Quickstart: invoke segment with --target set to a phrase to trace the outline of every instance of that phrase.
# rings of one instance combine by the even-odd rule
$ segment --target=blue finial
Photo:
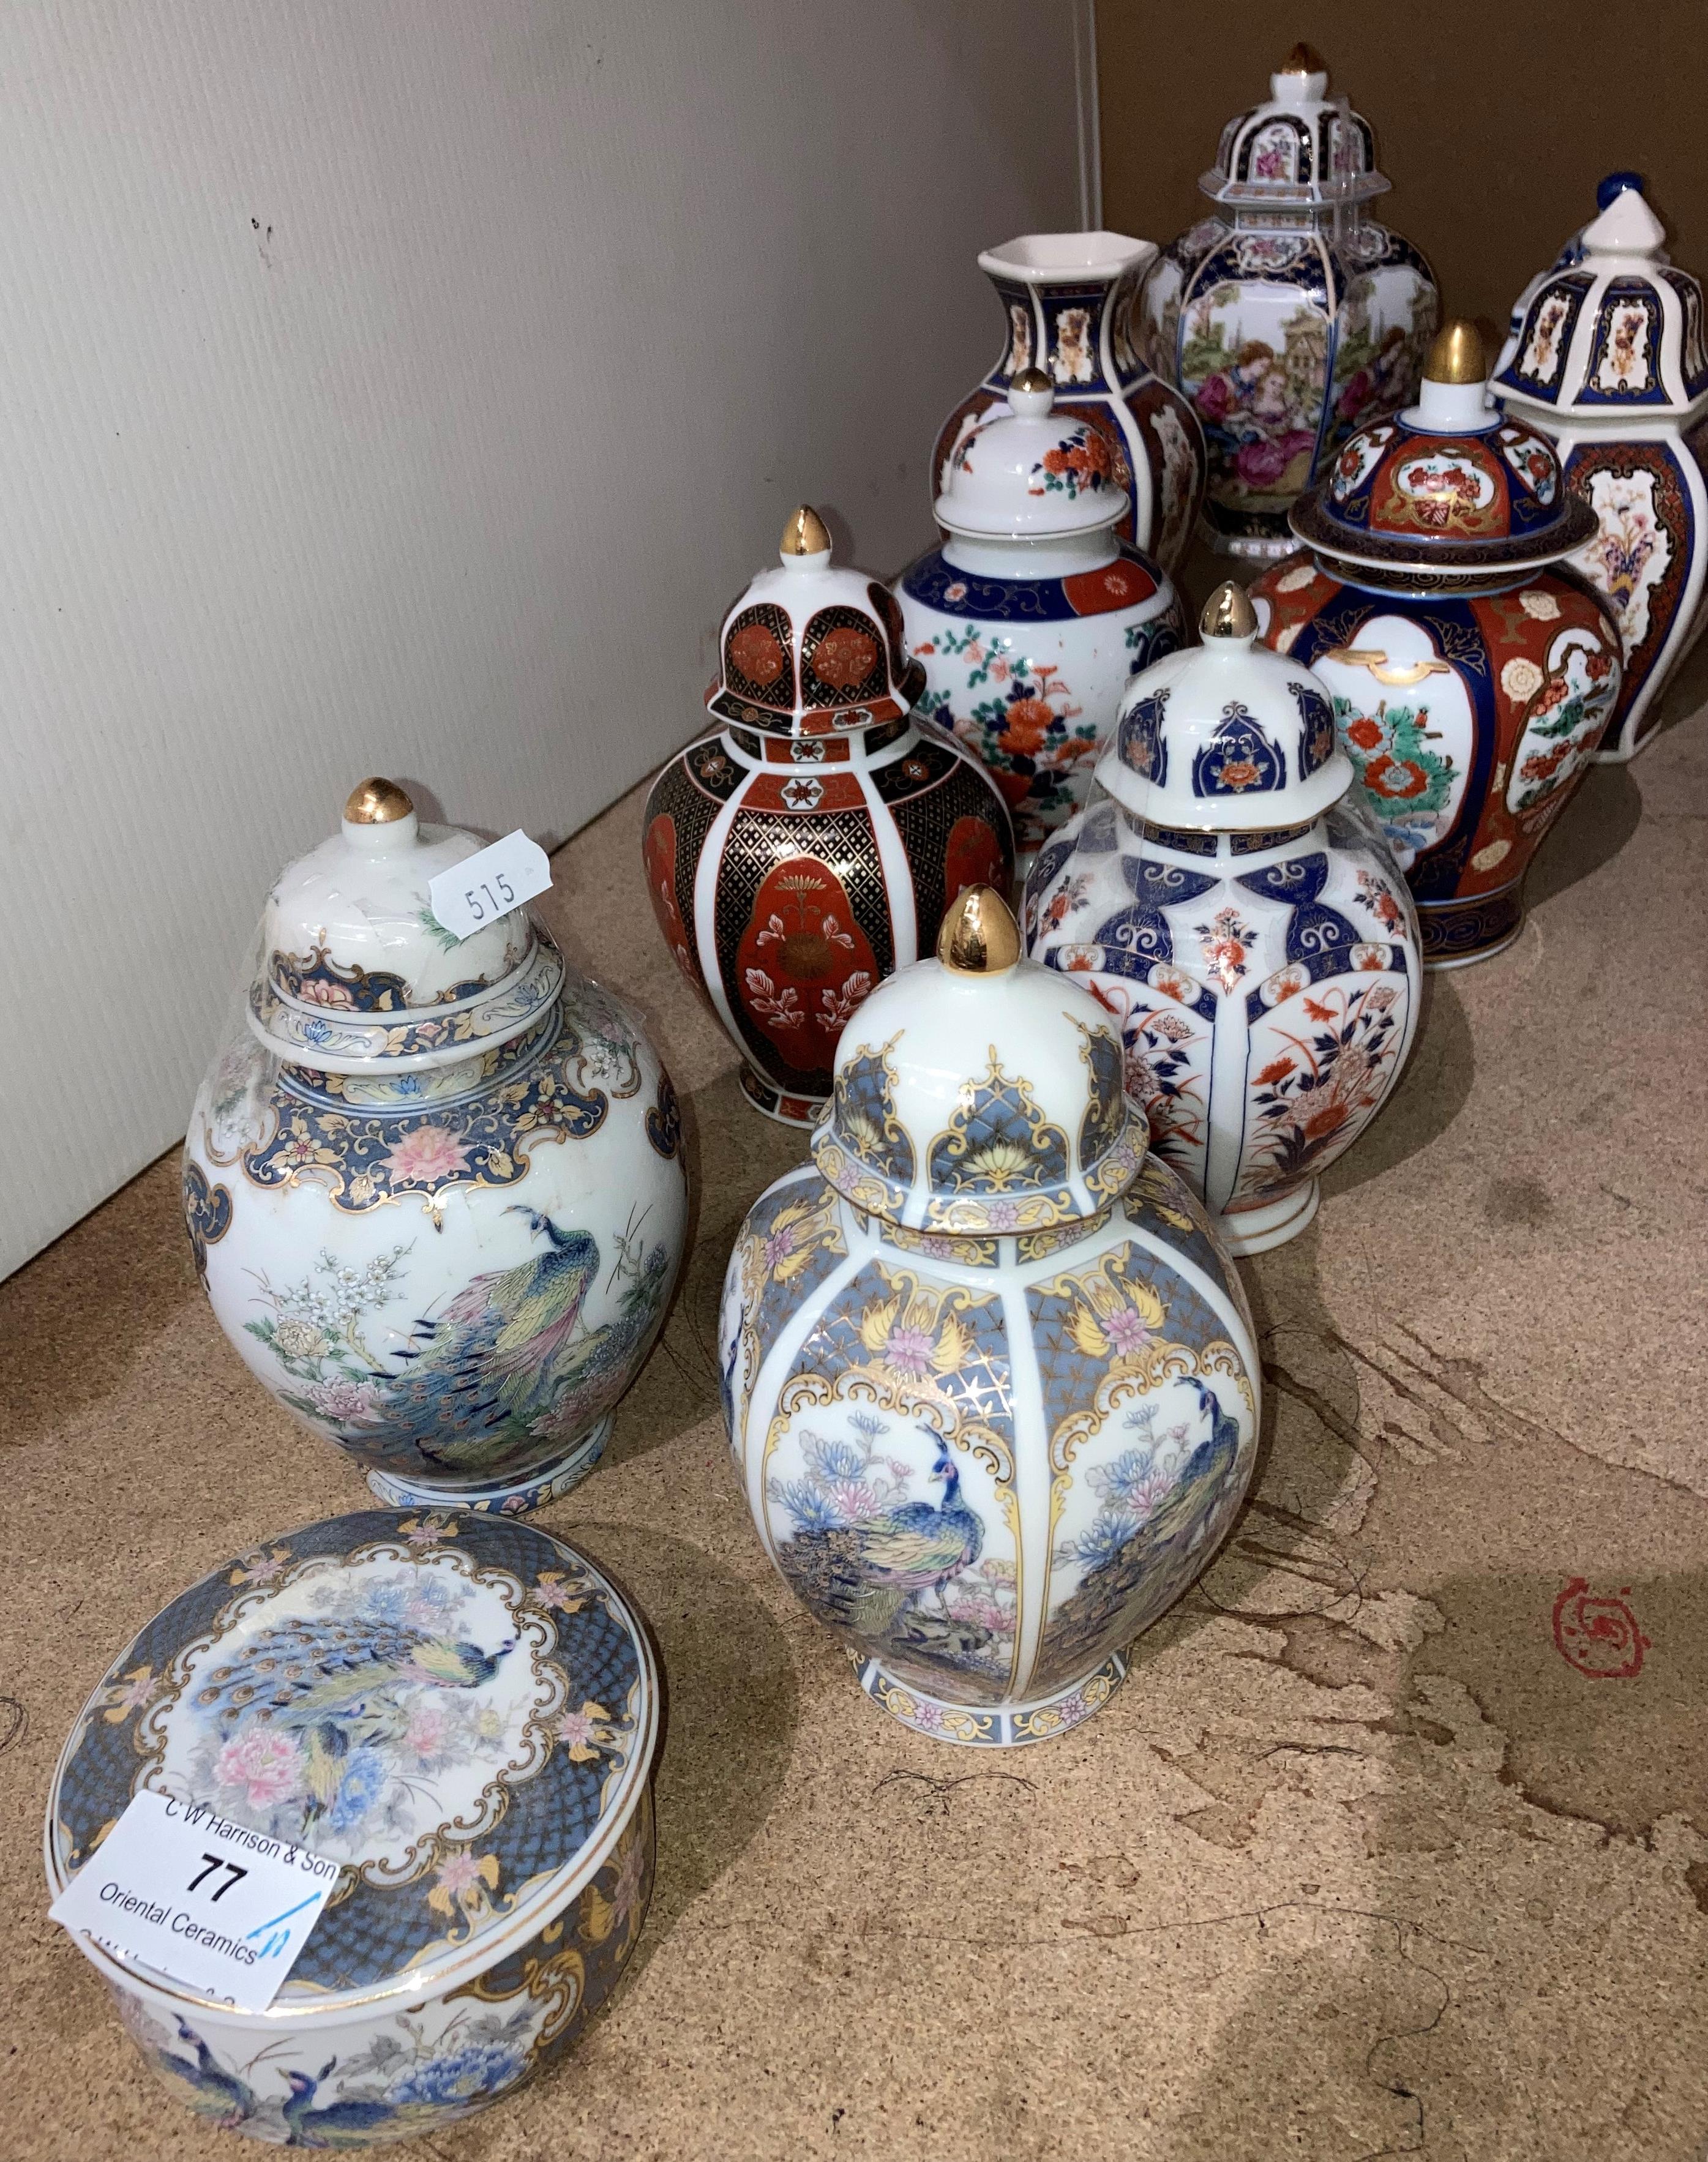
[[[1598,211],[1605,211],[1622,194],[1629,191],[1643,194],[1644,191],[1644,177],[1638,172],[1622,170],[1609,173],[1596,185],[1596,203]]]

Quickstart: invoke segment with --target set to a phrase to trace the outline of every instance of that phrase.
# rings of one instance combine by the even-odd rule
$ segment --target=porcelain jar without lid
[[[546,932],[520,907],[458,943],[431,913],[429,882],[482,847],[473,834],[420,822],[405,791],[373,781],[353,793],[339,833],[282,873],[268,899],[243,1016],[196,1098],[183,1161],[185,1208],[193,1249],[217,1319],[253,1373],[306,1425],[354,1458],[382,1501],[525,1510],[564,1491],[598,1461],[617,1400],[637,1371],[661,1324],[682,1257],[687,1209],[677,1110],[668,1077],[633,1015],[601,987],[568,971]]]
[[[1003,351],[982,384],[957,405],[939,431],[930,469],[934,498],[950,488],[953,452],[967,432],[1006,401],[1015,379],[1036,368],[1056,389],[1058,419],[1084,422],[1100,434],[1110,452],[1111,481],[1130,495],[1116,530],[1173,576],[1178,575],[1204,494],[1205,452],[1203,433],[1187,400],[1146,363],[1137,335],[1137,302],[1144,274],[1157,252],[1153,243],[1100,231],[1021,236],[978,257],[1004,307],[1006,327]]]
[[[1087,985],[1121,1031],[1128,1092],[1147,1112],[1154,1149],[1204,1198],[1219,1231],[1236,1255],[1262,1251],[1298,1235],[1317,1211],[1319,1174],[1350,1148],[1392,1091],[1409,1052],[1418,1019],[1420,956],[1416,919],[1402,877],[1372,821],[1346,807],[1354,775],[1335,742],[1328,691],[1308,669],[1255,646],[1256,615],[1239,588],[1225,584],[1204,612],[1202,646],[1162,661],[1129,686],[1115,744],[1099,765],[1092,803],[1044,852],[1028,885],[1025,912],[1032,956]]]
[[[923,666],[904,653],[901,613],[886,588],[858,572],[833,568],[828,535],[814,511],[802,506],[785,530],[781,568],[758,575],[726,615],[719,637],[720,667],[706,700],[721,725],[672,759],[654,781],[645,812],[644,857],[653,911],[678,964],[741,1054],[740,1086],[757,1109],[786,1123],[811,1125],[830,1093],[834,1048],[842,1028],[879,981],[930,949],[945,909],[967,885],[987,880],[1006,886],[1014,863],[1011,818],[995,783],[972,755],[922,719]]]
[[[1295,507],[1294,530],[1311,552],[1267,572],[1251,590],[1267,644],[1311,667],[1333,692],[1338,734],[1417,901],[1426,966],[1445,967],[1487,958],[1516,939],[1523,922],[1523,880],[1536,849],[1588,766],[1619,692],[1618,634],[1601,599],[1561,564],[1593,528],[1590,509],[1564,487],[1553,447],[1525,422],[1505,418],[1489,404],[1480,342],[1470,324],[1455,323],[1435,341],[1418,406],[1359,432],[1342,449],[1332,478]]]
[[[1350,430],[1403,404],[1413,394],[1423,356],[1439,316],[1434,273],[1419,250],[1367,216],[1366,206],[1390,185],[1376,168],[1370,126],[1329,90],[1323,62],[1301,45],[1271,79],[1271,99],[1229,121],[1214,166],[1199,184],[1217,208],[1163,250],[1147,277],[1142,302],[1143,344],[1152,365],[1190,399],[1209,443],[1205,536],[1222,552],[1266,561],[1291,551],[1286,514],[1294,498],[1328,468]]]
[[[1492,386],[1514,421],[1546,432],[1559,455],[1566,488],[1589,504],[1597,521],[1592,535],[1567,559],[1606,599],[1622,634],[1623,685],[1598,757],[1622,763],[1649,741],[1660,718],[1659,694],[1708,622],[1708,564],[1702,539],[1708,508],[1708,358],[1700,281],[1667,259],[1664,231],[1634,175],[1617,175],[1620,185],[1554,269],[1527,288],[1528,302],[1502,351]]]
[[[470,1512],[372,1512],[332,1519],[240,1554],[172,1601],[118,1657],[79,1716],[55,1772],[44,1850],[51,1895],[98,1859],[100,1841],[139,1790],[167,1795],[341,1865],[340,1880],[268,2009],[246,2012],[86,1940],[132,2037],[162,2083],[207,2123],[284,2146],[345,2149],[433,2134],[487,2107],[559,2058],[609,1996],[631,1953],[651,1894],[653,1833],[650,1782],[658,1732],[659,1684],[642,1622],[578,1549],[527,1525]]]
[[[952,457],[948,484],[935,506],[944,541],[912,563],[895,582],[909,654],[927,669],[920,709],[978,755],[998,783],[1014,819],[1021,877],[1049,834],[1081,806],[1128,675],[1184,643],[1183,619],[1172,583],[1155,563],[1115,535],[1129,498],[1113,481],[1110,449],[1089,422],[1058,419],[1048,380],[1034,369],[1011,384],[1009,400],[964,438]]]
[[[1260,1379],[1250,1317],[1232,1266],[1195,1198],[1146,1148],[1143,1117],[1123,1095],[1120,1043],[1109,1016],[1076,984],[1021,959],[1015,921],[989,889],[965,895],[945,925],[939,953],[880,988],[843,1037],[832,1106],[813,1137],[814,1162],[774,1183],[750,1211],[726,1273],[720,1338],[726,1417],[749,1507],[771,1560],[805,1606],[843,1639],[873,1700],[916,1731],[960,1744],[1014,1746],[1063,1733],[1096,1711],[1124,1675],[1126,1647],[1199,1574],[1230,1524],[1251,1473]]]

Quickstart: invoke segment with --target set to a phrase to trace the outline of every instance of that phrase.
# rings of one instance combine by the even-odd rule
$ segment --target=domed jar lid
[[[838,1048],[833,1101],[813,1139],[814,1159],[825,1178],[856,1207],[898,1227],[950,1234],[1015,1235],[1087,1220],[1102,1213],[1138,1174],[1149,1139],[1146,1119],[1126,1098],[1120,1037],[1110,1016],[1086,990],[1024,958],[1016,920],[991,887],[968,888],[943,920],[936,958],[913,964],[879,985],[844,1031]]]
[[[1688,414],[1708,393],[1708,342],[1705,342],[1703,291],[1698,279],[1666,260],[1664,229],[1644,197],[1637,175],[1619,175],[1621,185],[1578,238],[1576,258],[1537,282],[1495,379],[1495,388],[1510,402],[1559,414],[1571,412],[1605,419],[1628,410],[1643,416]]]
[[[564,967],[556,949],[520,906],[460,940],[438,923],[431,909],[431,881],[488,844],[462,829],[421,822],[405,790],[377,776],[360,783],[347,800],[339,832],[280,874],[263,910],[259,965],[248,995],[249,1025],[265,1047],[286,1061],[334,1073],[426,1070],[498,1047],[527,1029],[559,994]]]
[[[833,568],[828,530],[810,505],[792,513],[780,546],[781,568],[759,572],[725,617],[719,636],[720,671],[705,695],[708,709],[719,718],[769,733],[809,736],[866,728],[906,715],[925,683],[924,666],[906,656],[900,608],[884,585],[856,572]]]
[[[171,1602],[118,1655],[76,1719],[51,1783],[45,1831],[46,1872],[56,1898],[138,1790],[204,1804],[224,1818],[341,1865],[343,1875],[269,2010],[251,2014],[257,2032],[332,2024],[381,1998],[405,2004],[465,1984],[526,1944],[610,1859],[643,1796],[657,1742],[657,1674],[640,1620],[598,1569],[573,1546],[510,1517],[460,1511],[362,1512],[322,1522],[234,1557]],[[98,1965],[117,1982],[133,1976],[190,2009],[202,2000],[193,1988],[93,1948]]]
[[[1126,516],[1131,500],[1116,469],[1116,456],[1104,434],[1085,420],[1053,416],[1054,393],[1047,376],[1032,368],[1016,375],[1009,387],[1006,403],[964,437],[951,457],[947,484],[933,506],[938,522],[950,532],[979,538],[1045,539],[1112,527]]]
[[[1231,118],[1223,130],[1215,166],[1200,177],[1199,187],[1212,201],[1233,206],[1304,206],[1361,202],[1388,190],[1391,182],[1376,168],[1373,131],[1342,96],[1329,96],[1327,65],[1308,44],[1297,44],[1270,81],[1270,99]]]
[[[1251,600],[1237,584],[1228,581],[1213,593],[1200,618],[1201,645],[1160,660],[1131,679],[1122,698],[1114,741],[1095,768],[1096,782],[1133,816],[1185,832],[1258,833],[1305,825],[1345,794],[1354,778],[1350,762],[1337,744],[1330,692],[1313,671],[1256,643],[1257,619]]]
[[[1451,580],[1507,568],[1517,572],[1558,559],[1583,544],[1595,531],[1594,511],[1563,485],[1559,460],[1551,444],[1522,420],[1508,419],[1490,404],[1481,341],[1471,323],[1459,320],[1445,324],[1429,348],[1418,405],[1354,432],[1338,454],[1329,477],[1296,502],[1289,516],[1293,532],[1314,550],[1347,562]]]

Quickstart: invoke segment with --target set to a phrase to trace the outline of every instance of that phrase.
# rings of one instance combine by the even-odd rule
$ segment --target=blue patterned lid
[[[1327,66],[1309,46],[1296,45],[1270,81],[1270,99],[1232,118],[1223,128],[1215,165],[1199,178],[1199,190],[1220,204],[1275,207],[1344,204],[1362,201],[1387,191],[1391,184],[1376,167],[1373,131],[1343,96],[1329,96]]]
[[[1132,814],[1179,830],[1209,832],[1263,832],[1311,821],[1345,795],[1354,779],[1350,765],[1336,742],[1330,692],[1309,668],[1256,644],[1257,617],[1244,590],[1230,581],[1213,593],[1200,619],[1201,645],[1163,658],[1131,678],[1122,697],[1114,741],[1096,767],[1097,783]]]
[[[640,1804],[656,1750],[659,1697],[655,1664],[639,1617],[598,1569],[567,1543],[501,1516],[455,1511],[369,1511],[318,1523],[238,1556],[173,1601],[118,1657],[73,1726],[50,1791],[44,1843],[54,1895],[78,1872],[139,1789],[212,1805],[224,1817],[344,1865],[342,1877],[264,2021],[296,2021],[398,1990],[433,1994],[478,1972],[552,1918],[597,1871]],[[198,1993],[147,1969],[133,1969],[96,1947],[99,1963],[191,2003]]]

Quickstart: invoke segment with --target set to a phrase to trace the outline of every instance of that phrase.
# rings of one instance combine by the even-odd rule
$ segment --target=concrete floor
[[[1264,1457],[1236,1533],[1194,1595],[1141,1642],[1129,1683],[1087,1727],[992,1765],[911,1735],[859,1695],[843,1657],[773,1580],[743,1509],[716,1409],[711,1346],[722,1266],[744,1207],[802,1148],[741,1104],[728,1047],[679,985],[643,900],[633,796],[564,851],[547,911],[573,955],[640,999],[688,1103],[700,1180],[697,1240],[666,1338],[622,1409],[605,1466],[543,1518],[620,1573],[654,1622],[669,1678],[657,1897],[627,1982],[570,2065],[510,2105],[419,2149],[454,2162],[589,2157],[1121,2159],[1700,2158],[1708,2133],[1708,1464],[1701,1308],[1708,1268],[1704,723],[1673,726],[1634,768],[1595,770],[1538,863],[1530,926],[1506,956],[1432,982],[1423,1030],[1397,1101],[1327,1186],[1319,1219],[1296,1244],[1246,1266],[1268,1360]],[[157,1165],[0,1289],[6,1518],[0,1589],[0,1883],[11,1921],[0,1982],[0,2149],[18,2162],[238,2154],[160,2094],[124,2038],[92,1971],[46,1915],[36,1826],[57,1749],[83,1696],[133,1631],[182,1586],[248,1543],[365,1501],[359,1476],[271,1404],[226,1345],[198,1288],[178,1216],[175,1157]],[[1560,1647],[1583,1600],[1647,1641],[1639,1673],[1586,1673]],[[1708,695],[1701,655],[1670,700],[1686,716]]]

